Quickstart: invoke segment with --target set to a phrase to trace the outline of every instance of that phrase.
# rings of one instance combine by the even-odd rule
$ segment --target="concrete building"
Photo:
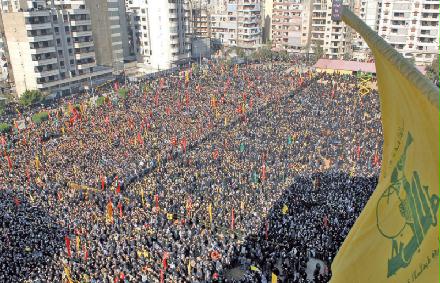
[[[91,23],[93,35],[93,40],[95,47],[96,60],[97,64],[114,68],[113,69],[115,74],[118,74],[122,72],[124,68],[124,60],[129,58],[129,41],[128,41],[126,13],[124,0],[86,0],[86,7],[90,12]]]
[[[86,8],[84,1],[53,1],[48,7],[44,7],[44,3],[35,6],[35,2],[30,2],[34,8],[30,10],[27,3],[23,3],[23,12],[15,12],[3,11],[2,16],[4,31],[9,53],[9,57],[17,94],[21,95],[26,89],[37,89],[43,92],[62,94],[76,91],[82,88],[84,84],[88,84],[92,81],[99,81],[108,78],[111,74],[111,69],[96,65],[95,56],[95,50],[91,28],[90,13]]]
[[[434,58],[439,52],[439,2],[431,0],[408,1],[400,0],[383,0],[379,27],[379,34],[398,51],[406,58],[413,58],[416,65],[423,65],[430,64]]]
[[[130,48],[137,58],[144,66],[159,70],[168,69],[180,65],[188,64],[191,56],[191,42],[189,24],[189,8],[188,2],[181,0],[155,1],[129,0],[125,3],[129,14]]]
[[[274,0],[262,0],[261,6],[261,10],[262,20],[261,18],[262,37],[263,43],[267,43],[272,40],[272,24],[273,4]]]
[[[330,59],[346,59],[352,56],[352,29],[348,27],[341,21],[332,21],[331,17],[332,7],[332,0],[313,0],[311,12],[311,21],[310,30],[311,40],[309,52],[313,53],[322,48],[323,56]],[[348,5],[352,9],[353,7],[353,1],[351,0],[344,1],[344,5]]]
[[[357,15],[371,28],[377,32],[379,28],[380,19],[382,3],[382,0],[356,0],[354,4],[353,12]],[[362,38],[358,33],[354,32],[353,35],[353,59],[360,61],[370,60],[372,55],[370,51],[368,46]]]
[[[308,45],[310,41],[310,27],[309,29],[310,19],[311,1],[305,0],[279,0],[273,3],[272,16],[272,45],[278,49],[286,50],[289,52],[302,52]]]
[[[261,24],[261,9],[259,0],[227,0],[220,4],[220,3],[214,7],[214,12],[211,16],[211,22],[212,38],[214,38],[221,42],[225,46],[236,46],[249,49],[254,49],[261,45],[262,41]],[[224,7],[223,11],[218,7]]]

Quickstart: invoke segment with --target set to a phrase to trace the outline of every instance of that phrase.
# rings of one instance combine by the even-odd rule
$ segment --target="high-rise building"
[[[137,59],[145,65],[155,69],[167,69],[175,66],[187,64],[190,60],[191,46],[191,42],[189,26],[189,12],[188,3],[182,0],[152,1],[130,0],[126,3],[129,16],[129,24],[131,49],[136,55]]]
[[[356,15],[360,18],[373,30],[377,32],[379,28],[381,10],[382,4],[382,0],[355,0],[353,11]],[[354,32],[353,35],[353,59],[361,61],[366,60],[372,59],[371,56],[372,55],[367,44],[366,43],[359,34]]]
[[[262,36],[260,24],[261,20],[261,9],[259,0],[227,0],[214,6],[214,12],[211,16],[211,23],[212,37],[216,39],[226,46],[236,46],[249,49],[256,48],[262,43]],[[223,10],[218,7],[224,7]]]
[[[85,0],[86,8],[90,11],[91,25],[93,33],[93,41],[95,46],[96,60],[97,64],[112,67],[115,73],[121,73],[124,68],[124,59],[128,59],[129,55],[127,24],[125,9],[125,4],[124,0]]]
[[[261,6],[262,10],[261,13],[262,17],[261,21],[262,33],[262,37],[263,43],[267,43],[272,40],[272,24],[273,4],[274,0],[262,0]]]
[[[331,19],[332,7],[332,0],[313,0],[311,12],[311,23],[310,27],[311,41],[310,47],[308,51],[314,53],[321,49],[324,57],[331,59],[342,59],[351,57],[352,51],[351,44],[352,46],[352,29],[350,28],[341,21],[334,21]],[[347,0],[343,3],[351,8],[353,8],[353,0]]]
[[[309,27],[310,1],[306,0],[279,0],[273,3],[272,14],[272,45],[279,49],[283,49],[289,52],[302,52],[309,42]]]
[[[95,56],[95,50],[91,26],[90,13],[85,7],[84,1],[66,1],[54,1],[47,6],[42,2],[23,2],[19,12],[2,11],[2,18],[5,37],[7,42],[9,58],[12,69],[16,91],[20,95],[26,90],[35,89],[50,93],[67,93],[80,89],[84,84],[105,79],[111,75],[111,69],[96,65]]]
[[[435,55],[439,53],[439,2],[432,0],[420,0],[416,1],[406,0],[383,0],[378,33],[392,46],[406,58],[413,59],[416,65],[425,65],[431,63]]]

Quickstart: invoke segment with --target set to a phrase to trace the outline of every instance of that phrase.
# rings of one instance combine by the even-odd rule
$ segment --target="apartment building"
[[[129,32],[130,36],[129,40],[131,44],[130,48],[140,62],[145,65],[155,69],[166,69],[180,65],[188,64],[190,59],[191,47],[191,42],[189,24],[189,14],[190,12],[188,2],[181,0],[155,1],[128,0],[126,4],[129,15]]]
[[[95,47],[96,60],[97,64],[114,68],[113,69],[115,74],[118,74],[122,72],[124,68],[124,59],[129,59],[129,44],[127,30],[127,25],[125,4],[125,0],[85,0],[86,7],[90,12],[93,35],[93,40]]]
[[[211,14],[211,25],[212,37],[216,39],[226,46],[236,46],[250,49],[258,47],[262,43],[261,22],[261,9],[259,0],[228,0],[223,2],[223,5],[218,5],[214,10],[214,14]],[[218,7],[226,7],[221,11]]]
[[[90,13],[85,7],[84,1],[57,1],[52,2],[50,6],[45,6],[45,3],[30,2],[32,9],[28,8],[27,3],[23,3],[22,11],[2,11],[2,16],[4,32],[7,43],[10,62],[15,84],[16,91],[20,96],[26,89],[37,89],[43,92],[62,94],[73,92],[82,88],[84,84],[88,84],[92,81],[104,80],[111,75],[111,69],[96,65],[95,50],[91,25]]]
[[[262,0],[261,7],[261,13],[262,17],[261,21],[262,33],[262,37],[263,43],[266,43],[272,40],[272,22],[273,6],[274,0]]]
[[[378,33],[392,46],[406,58],[414,60],[415,64],[420,65],[430,64],[435,56],[439,51],[439,2],[434,0],[420,0],[416,1],[406,0],[383,0]]]
[[[278,0],[273,2],[272,15],[272,45],[278,49],[286,50],[289,52],[301,52],[308,46],[310,39],[310,30],[309,25],[310,21],[309,19],[311,8],[311,1],[297,0]]]
[[[322,48],[324,57],[331,59],[337,59],[350,58],[352,55],[352,29],[350,28],[341,21],[332,21],[331,17],[332,7],[332,0],[312,0],[310,34],[310,47],[307,51],[313,53],[318,49]],[[353,0],[348,0],[343,3],[353,9]],[[303,25],[303,34],[306,28]]]
[[[379,28],[380,19],[382,4],[382,0],[355,0],[354,5],[353,12],[360,18],[373,30],[377,32]],[[353,35],[353,58],[356,60],[363,61],[372,59],[372,55],[367,44],[358,33],[354,32]]]

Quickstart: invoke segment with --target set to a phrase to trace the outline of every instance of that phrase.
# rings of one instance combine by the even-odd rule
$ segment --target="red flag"
[[[234,208],[232,208],[231,217],[231,229],[232,231],[235,227],[235,221]]]
[[[14,197],[14,202],[18,208],[19,204],[20,206],[20,200],[16,197]]]
[[[163,269],[164,270],[168,269],[167,268],[167,258],[163,257],[162,261]]]
[[[121,190],[120,185],[120,183],[118,179],[118,176],[116,176],[115,179],[117,183],[117,187],[116,192],[118,194],[120,194]]]
[[[326,214],[323,218],[323,224],[327,229],[328,225],[328,218]]]
[[[379,157],[377,153],[377,151],[374,155],[374,163],[372,164],[376,165],[379,165]]]
[[[171,144],[174,146],[178,145],[177,144],[177,139],[174,135],[171,140]]]
[[[8,163],[8,165],[11,172],[12,170],[12,163],[11,159],[8,155],[6,156]]]
[[[65,242],[68,255],[69,259],[71,256],[71,248],[70,244],[71,246],[70,240],[68,236],[65,236]]]
[[[264,163],[262,166],[262,168],[261,179],[264,180],[266,179],[266,167]]]
[[[101,189],[104,190],[105,188],[105,180],[103,176],[101,176]]]
[[[215,149],[213,153],[213,159],[217,159],[219,155],[218,149]]]
[[[119,209],[119,215],[121,219],[123,217],[122,204],[121,202],[118,202],[118,206],[117,206]]]
[[[185,137],[183,139],[182,137],[181,143],[184,154],[186,151],[187,141]]]
[[[142,145],[144,144],[143,140],[141,136],[141,132],[140,134],[139,132],[137,138],[139,143]]]

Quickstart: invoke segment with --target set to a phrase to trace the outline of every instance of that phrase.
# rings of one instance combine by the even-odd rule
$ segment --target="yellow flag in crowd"
[[[285,203],[282,208],[282,214],[284,215],[288,213],[288,207]]]
[[[210,222],[211,225],[212,223],[212,205],[211,202],[208,206],[208,210]]]
[[[273,273],[272,274],[271,279],[271,283],[277,283],[277,275]]]
[[[349,14],[348,23],[356,29],[356,25],[360,26],[359,30],[369,44],[374,53],[380,98],[384,139],[381,173],[377,187],[349,233],[332,264],[333,282],[438,282],[439,274],[439,230],[438,226],[439,192],[439,126],[438,89],[381,39]]]
[[[107,210],[106,219],[108,223],[114,222],[113,221],[113,206],[112,202],[109,201],[107,205]]]
[[[40,167],[40,163],[38,155],[36,155],[35,158],[35,166],[37,171],[38,171]]]

